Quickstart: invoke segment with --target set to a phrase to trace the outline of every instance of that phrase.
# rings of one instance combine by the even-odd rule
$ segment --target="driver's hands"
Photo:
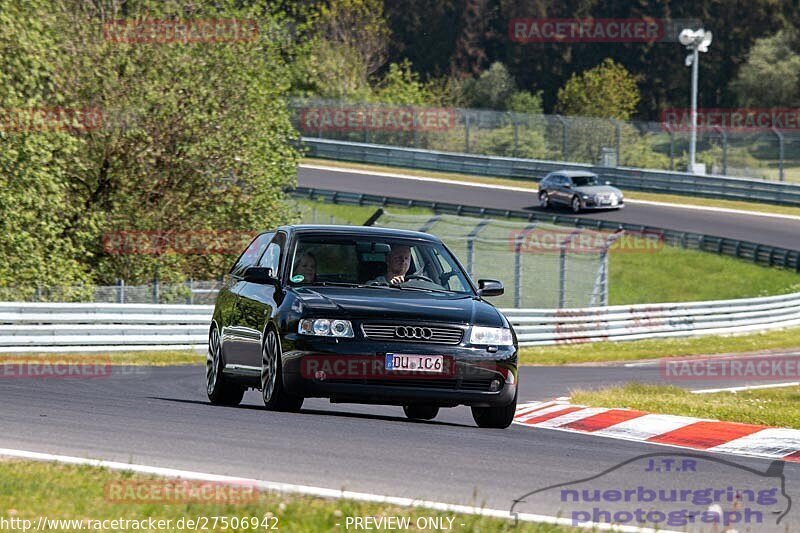
[[[399,275],[394,277],[389,281],[390,285],[398,285],[404,282],[405,280],[404,276],[403,275]]]

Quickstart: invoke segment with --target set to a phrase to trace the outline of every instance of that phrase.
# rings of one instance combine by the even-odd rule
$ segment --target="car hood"
[[[383,287],[358,288],[340,287],[303,287],[294,289],[296,296],[303,304],[303,313],[310,312],[316,315],[331,314],[330,318],[376,319],[420,321],[460,324],[468,324],[501,327],[507,325],[506,319],[490,304],[472,296]]]
[[[615,187],[606,185],[598,185],[596,186],[588,186],[576,187],[575,190],[583,194],[591,195],[596,194],[606,194],[610,193],[621,194],[621,191]]]

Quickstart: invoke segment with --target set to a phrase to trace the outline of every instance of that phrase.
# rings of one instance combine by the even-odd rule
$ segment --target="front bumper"
[[[284,387],[289,393],[306,397],[324,397],[339,402],[396,405],[423,404],[449,407],[460,405],[487,407],[508,405],[514,400],[518,380],[517,365],[517,351],[515,347],[498,347],[497,352],[491,353],[485,348],[402,342],[382,342],[365,339],[347,339],[317,338],[293,334],[284,337],[283,366]],[[429,355],[443,355],[448,362],[448,370],[442,374],[417,374],[398,375],[386,370],[383,363],[387,353]]]

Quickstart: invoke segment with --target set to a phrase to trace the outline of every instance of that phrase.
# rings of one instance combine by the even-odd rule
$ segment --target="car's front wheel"
[[[421,405],[408,405],[403,407],[404,412],[407,418],[419,420],[430,420],[438,416],[439,408],[435,406]]]
[[[208,349],[206,363],[206,371],[207,393],[210,402],[214,405],[236,406],[240,403],[244,395],[245,389],[237,384],[228,382],[225,378],[222,372],[222,358],[220,337],[217,328],[213,327],[209,335]]]
[[[262,349],[261,382],[262,398],[267,409],[281,411],[298,411],[302,406],[304,398],[288,394],[283,387],[281,353],[280,345],[277,333],[273,329],[268,329]]]
[[[513,421],[516,409],[517,401],[516,392],[513,401],[506,406],[496,407],[471,407],[473,418],[478,426],[482,428],[492,428],[503,429],[509,427]]]
[[[578,213],[581,211],[582,207],[580,199],[578,196],[574,196],[571,202],[571,206],[573,213]]]

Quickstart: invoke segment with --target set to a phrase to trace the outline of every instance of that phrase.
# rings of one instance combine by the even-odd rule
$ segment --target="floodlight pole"
[[[689,170],[692,174],[695,173],[696,153],[697,129],[697,102],[699,63],[699,53],[698,46],[695,42],[692,52],[693,53],[692,70],[691,93],[691,129]]]

